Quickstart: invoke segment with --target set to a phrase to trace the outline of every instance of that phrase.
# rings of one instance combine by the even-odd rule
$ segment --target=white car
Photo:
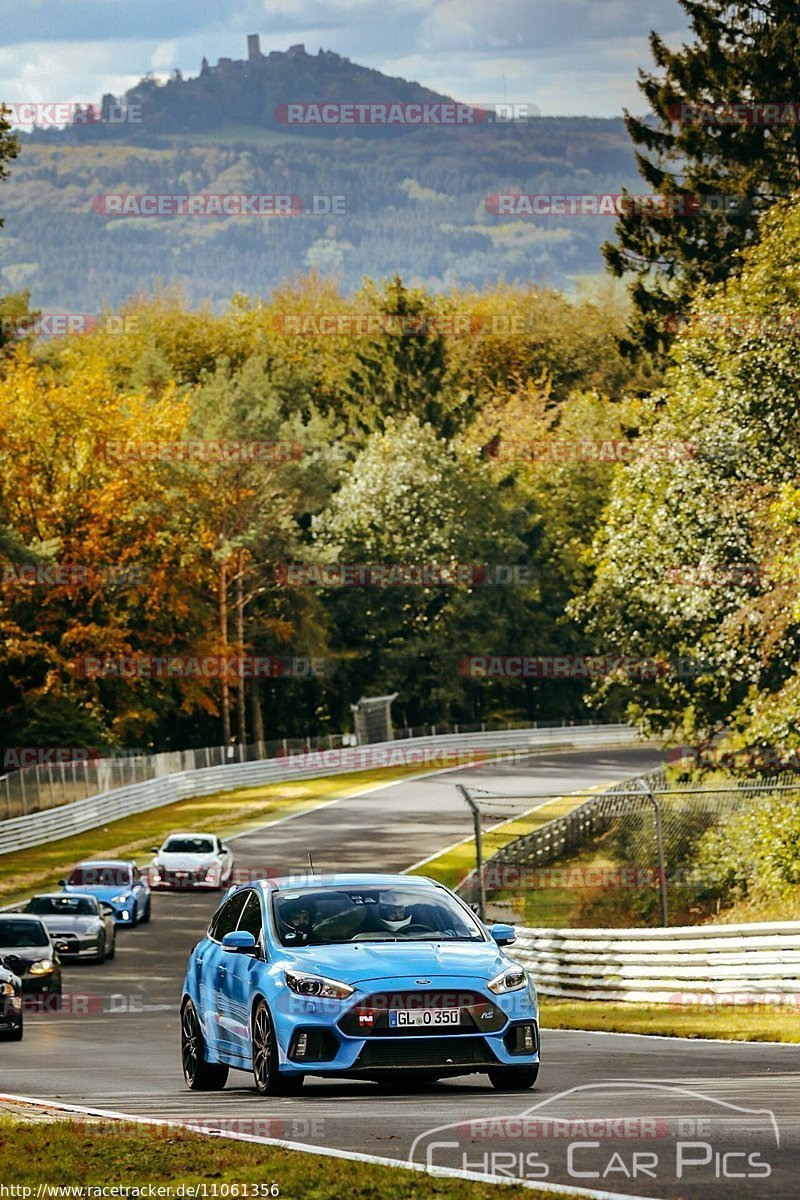
[[[234,865],[233,856],[229,848],[215,835],[207,833],[183,832],[171,832],[160,848],[153,848],[155,857],[147,871],[151,888],[174,890],[207,889],[220,889],[229,885]]]

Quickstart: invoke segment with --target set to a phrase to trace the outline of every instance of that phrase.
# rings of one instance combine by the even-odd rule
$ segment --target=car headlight
[[[488,983],[488,989],[495,994],[502,994],[522,989],[528,982],[527,975],[523,968],[513,967],[505,970]]]
[[[285,971],[284,975],[288,987],[297,994],[303,996],[339,999],[345,999],[354,994],[355,989],[347,984],[318,975]]]
[[[127,894],[121,894],[116,896],[112,897],[112,903],[125,903],[130,900],[130,896]]]
[[[33,962],[30,967],[30,974],[35,975],[44,975],[52,972],[54,968],[54,962],[50,959],[47,958]]]

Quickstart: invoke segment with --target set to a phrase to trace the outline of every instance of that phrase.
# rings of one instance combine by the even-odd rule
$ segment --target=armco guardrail
[[[459,758],[507,750],[526,750],[623,745],[636,741],[636,731],[632,726],[620,724],[491,731],[467,734],[457,733],[407,739],[365,746],[303,752],[283,757],[175,772],[156,778],[111,790],[52,809],[0,822],[0,855],[78,834],[122,817],[197,796],[293,779],[302,779],[408,763],[428,767],[456,765]]]
[[[510,953],[530,970],[542,995],[575,999],[663,1002],[679,1008],[712,1003],[758,1002],[779,1005],[800,1004],[800,921],[679,927],[664,929],[553,929],[517,928],[517,940]]]

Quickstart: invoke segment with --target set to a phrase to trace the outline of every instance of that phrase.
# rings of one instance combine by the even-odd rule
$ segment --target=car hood
[[[170,870],[197,870],[204,869],[214,866],[218,866],[221,860],[219,856],[212,854],[159,853],[154,862],[158,865]]]
[[[103,922],[99,916],[63,916],[55,913],[53,916],[42,916],[42,920],[51,934],[68,933],[75,933],[79,934],[94,930]]]
[[[132,891],[132,885],[120,885],[110,886],[78,885],[67,885],[64,890],[71,893],[81,893],[93,895],[100,901],[111,901],[113,897],[120,895],[129,895]]]
[[[437,976],[465,977],[490,980],[512,963],[494,943],[401,942],[377,943],[360,942],[334,946],[314,946],[285,953],[288,968],[326,975],[351,984],[416,975],[432,979]]]
[[[6,960],[11,959],[26,962],[33,962],[45,958],[53,958],[53,948],[48,945],[33,947],[0,947],[0,962],[9,970],[13,971],[13,967],[8,965]]]

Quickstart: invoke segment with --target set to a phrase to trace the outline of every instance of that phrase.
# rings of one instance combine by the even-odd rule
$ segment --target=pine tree
[[[615,242],[607,242],[602,249],[609,269],[616,276],[633,277],[629,289],[635,308],[625,349],[663,350],[698,284],[723,282],[738,267],[740,250],[758,238],[758,216],[776,200],[790,195],[800,186],[800,63],[797,0],[764,0],[760,3],[719,0],[678,0],[689,17],[695,40],[672,52],[656,32],[651,32],[650,43],[657,73],[639,72],[639,86],[654,115],[642,119],[625,111],[626,127],[635,145],[638,170],[655,197],[652,205],[630,203],[617,221]]]
[[[4,165],[6,161],[16,157],[18,153],[18,143],[11,131],[11,125],[7,116],[8,110],[0,104],[0,182],[8,175],[8,168]],[[12,340],[12,336],[8,331],[8,322],[2,319],[4,315],[2,307],[0,307],[0,354],[5,343]],[[0,216],[0,229],[3,225],[3,220]]]

